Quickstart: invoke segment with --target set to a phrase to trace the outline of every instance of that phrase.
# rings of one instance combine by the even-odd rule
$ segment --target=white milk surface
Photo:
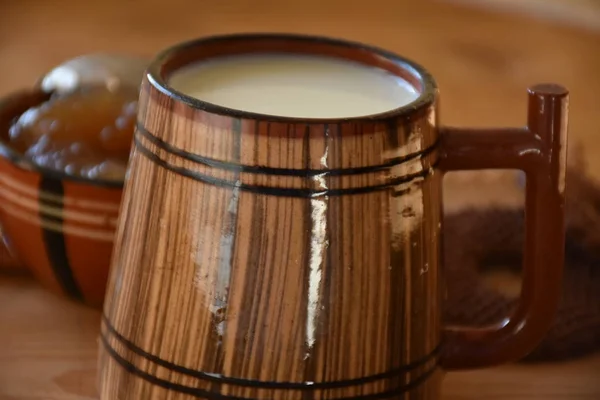
[[[191,97],[214,104],[243,111],[289,117],[322,118],[355,117],[385,112],[412,102],[420,95],[408,82],[381,69],[333,58],[313,56],[278,54],[261,54],[257,55],[237,55],[210,59],[183,67],[171,75],[168,82],[170,87]]]

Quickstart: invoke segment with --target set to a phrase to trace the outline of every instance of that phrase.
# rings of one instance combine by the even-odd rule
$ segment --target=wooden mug
[[[101,333],[99,388],[101,400],[157,399],[280,400],[335,399],[437,399],[443,370],[485,367],[521,358],[537,344],[551,323],[559,296],[563,261],[565,172],[568,93],[564,88],[547,83],[529,89],[529,116],[526,128],[479,130],[443,127],[438,124],[438,91],[432,77],[419,65],[383,50],[345,41],[296,35],[244,34],[207,38],[174,47],[161,54],[148,70],[142,86],[138,123],[114,249]],[[444,289],[442,259],[442,177],[447,170],[518,168],[527,174],[525,269],[521,302],[512,315],[500,325],[482,329],[444,327],[440,321]],[[186,96],[167,86],[168,76],[182,66],[211,57],[262,52],[326,55],[382,68],[408,81],[420,94],[415,102],[386,113],[358,118],[324,119],[277,117],[233,110]]]

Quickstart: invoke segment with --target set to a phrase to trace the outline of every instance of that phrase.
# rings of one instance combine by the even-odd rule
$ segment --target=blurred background
[[[239,32],[286,32],[316,34],[344,38],[382,47],[403,55],[425,66],[435,76],[441,91],[441,119],[444,124],[470,126],[521,125],[525,123],[527,86],[540,82],[558,82],[571,90],[570,127],[570,164],[578,164],[595,179],[600,178],[600,92],[600,0],[352,0],[340,1],[305,0],[301,1],[247,0],[210,1],[202,0],[106,0],[94,3],[76,0],[0,0],[0,96],[33,85],[40,76],[59,63],[85,53],[104,52],[135,54],[150,58],[170,45],[206,35]],[[448,212],[470,206],[522,205],[522,193],[513,172],[503,171],[450,173],[445,186],[445,205]]]
[[[570,116],[570,163],[580,164],[595,180],[600,177],[600,0],[278,0],[168,0],[106,0],[94,2],[79,0],[0,0],[0,97],[18,89],[32,86],[40,76],[54,66],[70,58],[86,53],[103,52],[135,54],[150,57],[172,44],[206,35],[239,32],[285,32],[315,34],[344,38],[382,47],[403,55],[425,66],[435,76],[441,91],[441,121],[447,125],[478,126],[524,125],[526,115],[526,88],[536,82],[557,82],[571,91]],[[73,306],[70,313],[57,312],[44,320],[46,299],[26,282],[0,284],[0,303],[20,301],[20,307],[7,308],[0,316],[19,335],[0,331],[0,341],[24,348],[17,352],[22,364],[9,361],[10,352],[4,352],[4,381],[0,374],[0,400],[3,393],[29,393],[24,387],[37,384],[25,376],[46,376],[50,367],[66,371],[45,387],[40,383],[40,394],[56,386],[56,393],[74,393],[61,399],[92,398],[95,375],[96,316]],[[523,198],[512,172],[483,172],[452,174],[446,187],[446,206],[451,210],[472,206],[496,204],[520,204]],[[597,399],[589,376],[574,370],[563,378],[570,389],[579,387],[580,399]],[[523,377],[522,393],[529,391],[530,374],[516,369],[513,375],[483,376],[495,383],[499,397],[515,376]],[[474,384],[472,391],[484,389],[488,382],[459,377],[450,381],[449,392],[457,395],[451,399],[463,399],[465,383]],[[44,326],[52,326],[42,341],[37,325],[17,319],[24,308],[37,309]],[[39,358],[40,352],[61,360],[28,364],[26,360]],[[24,395],[9,399],[45,399]],[[57,325],[74,328],[68,332]]]

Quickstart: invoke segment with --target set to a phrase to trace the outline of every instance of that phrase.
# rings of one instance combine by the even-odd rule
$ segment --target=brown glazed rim
[[[238,33],[228,35],[210,36],[182,43],[159,53],[147,70],[146,75],[150,83],[162,93],[192,108],[215,114],[243,119],[290,123],[318,124],[348,122],[372,122],[388,120],[394,118],[409,116],[430,105],[434,102],[437,92],[436,82],[427,70],[413,61],[391,52],[377,47],[340,39],[298,34],[270,33]],[[358,62],[364,65],[379,67],[409,82],[419,93],[419,97],[410,103],[382,113],[361,116],[341,118],[312,118],[279,116],[245,111],[230,108],[191,97],[169,86],[167,82],[170,75],[181,67],[203,60],[223,56],[245,54],[284,53],[329,56]]]

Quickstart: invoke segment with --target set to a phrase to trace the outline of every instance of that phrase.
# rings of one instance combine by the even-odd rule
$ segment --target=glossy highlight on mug
[[[316,340],[318,319],[318,315],[325,307],[321,298],[321,286],[323,282],[323,265],[325,252],[329,244],[327,218],[328,196],[325,194],[321,196],[310,199],[311,228],[311,237],[310,242],[308,295],[306,316],[306,345],[307,349],[306,358],[310,357]],[[316,190],[327,193],[328,189],[326,180],[324,178],[323,174],[312,176]],[[321,167],[327,170],[328,147],[326,143],[323,156],[320,159]],[[329,133],[326,129],[325,135],[326,139]]]

